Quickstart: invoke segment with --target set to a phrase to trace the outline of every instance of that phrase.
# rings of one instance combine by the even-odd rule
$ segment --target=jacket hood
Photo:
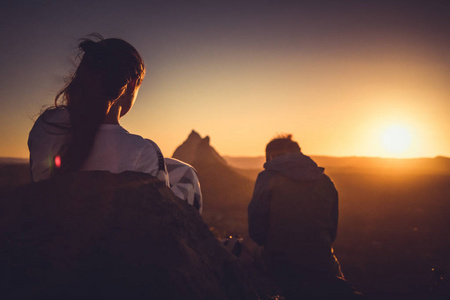
[[[269,161],[264,164],[264,168],[268,171],[272,171],[296,181],[313,181],[318,179],[324,172],[324,168],[318,167],[316,163],[308,156],[301,153],[291,153],[279,156]]]

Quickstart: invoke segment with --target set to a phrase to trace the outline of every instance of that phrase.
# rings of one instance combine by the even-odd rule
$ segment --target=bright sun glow
[[[392,155],[400,156],[410,148],[412,140],[412,136],[410,131],[406,128],[398,125],[388,127],[383,131],[382,136],[382,144],[386,152]]]

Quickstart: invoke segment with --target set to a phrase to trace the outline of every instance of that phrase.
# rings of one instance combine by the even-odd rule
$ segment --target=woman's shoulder
[[[165,166],[164,157],[158,145],[153,141],[149,139],[143,139],[146,144],[145,150],[141,153],[141,157],[146,156],[154,156],[157,158],[160,170],[161,169],[166,169],[162,167]]]
[[[70,118],[69,113],[66,107],[53,107],[45,109],[36,120],[35,124],[40,124],[40,123],[49,125],[62,126],[66,127],[70,125]]]
[[[145,138],[137,134],[133,134],[129,132],[121,126],[116,124],[102,124],[100,128],[99,132],[97,136],[97,142],[101,144],[105,144],[109,145],[114,142],[116,148],[121,151],[131,153],[135,153],[142,157],[154,157],[162,155],[161,151],[158,145],[153,141],[151,139]]]
[[[99,131],[103,136],[103,134],[108,137],[112,137],[115,139],[122,140],[121,144],[124,146],[137,147],[146,147],[150,148],[156,145],[152,140],[145,138],[140,135],[131,133],[124,128],[120,125],[114,124],[101,124]]]
[[[36,120],[30,132],[30,135],[43,132],[57,134],[65,134],[70,127],[70,121],[69,114],[66,108],[60,107],[56,107],[52,108],[47,108]]]

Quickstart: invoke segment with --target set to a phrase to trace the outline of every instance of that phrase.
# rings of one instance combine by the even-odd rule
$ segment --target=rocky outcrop
[[[67,175],[22,187],[12,195],[0,201],[0,298],[40,298],[55,297],[61,299],[88,297],[104,299],[253,299],[254,295],[245,279],[240,265],[212,235],[196,210],[173,195],[171,191],[155,178],[146,174],[127,172],[120,174],[98,171]]]
[[[203,138],[194,130],[192,130],[188,137],[174,152],[173,157],[193,165],[197,164],[201,162],[207,164],[214,164],[227,165],[227,162],[219,154],[210,144],[210,140],[209,135]]]
[[[203,195],[203,218],[217,236],[222,237],[239,234],[244,235],[247,230],[247,207],[252,195],[254,182],[241,174],[235,169],[229,165],[211,145],[209,136],[202,138],[196,131],[192,131],[188,137],[174,152],[173,157],[186,162],[192,165],[197,170]]]

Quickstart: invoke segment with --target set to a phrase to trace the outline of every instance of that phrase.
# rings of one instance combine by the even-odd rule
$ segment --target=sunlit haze
[[[5,49],[1,55],[1,88],[2,95],[0,156],[27,157],[26,139],[34,119],[43,105],[51,105],[55,95],[64,84],[64,79],[73,68],[72,62],[78,38],[96,31],[107,37],[120,37],[134,45],[144,58],[147,69],[135,106],[120,122],[127,130],[154,140],[168,157],[192,130],[211,137],[211,143],[220,154],[235,156],[261,156],[267,142],[279,133],[292,133],[305,153],[313,155],[348,156],[419,157],[450,156],[450,58],[448,54],[450,25],[447,14],[449,6],[445,3],[407,2],[395,5],[390,2],[346,1],[339,4],[331,0],[309,5],[288,1],[212,1],[194,1],[188,5],[178,1],[130,1],[125,5],[120,1],[97,1],[77,7],[70,1],[54,2],[36,1],[28,3],[8,3],[2,13],[1,39]]]
[[[385,129],[383,133],[382,139],[383,145],[386,151],[391,154],[402,156],[402,154],[408,151],[411,145],[412,138],[411,134],[409,130],[403,127],[399,126],[392,126]]]

